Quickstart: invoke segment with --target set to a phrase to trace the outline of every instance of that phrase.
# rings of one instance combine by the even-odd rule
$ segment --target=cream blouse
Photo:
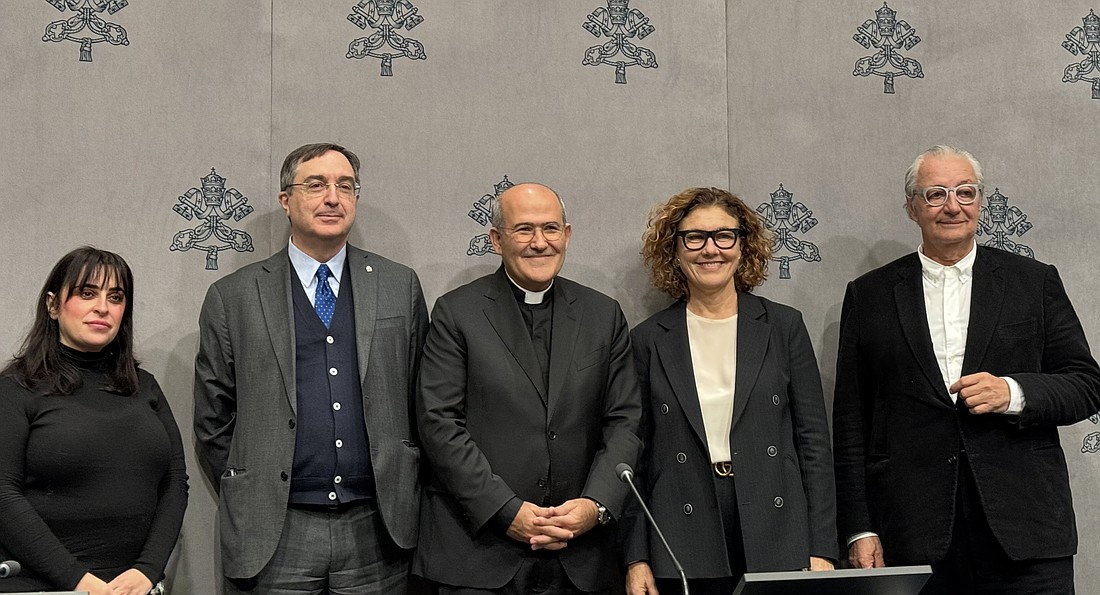
[[[699,399],[710,456],[712,462],[730,461],[730,434],[734,401],[734,384],[736,373],[737,315],[723,319],[710,319],[701,317],[686,309],[687,315],[687,326],[690,350],[696,388]]]

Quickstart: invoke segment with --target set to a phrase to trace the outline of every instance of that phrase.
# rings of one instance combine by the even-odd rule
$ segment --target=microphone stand
[[[633,470],[625,463],[621,463],[616,467],[620,480],[628,484],[634,496],[643,509],[646,517],[660,539],[666,551],[669,555],[680,577],[684,595],[690,595],[689,587],[686,575],[682,566],[676,557],[658,525],[633,482]]]

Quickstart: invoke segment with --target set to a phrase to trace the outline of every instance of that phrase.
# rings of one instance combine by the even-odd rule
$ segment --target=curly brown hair
[[[686,278],[676,261],[676,234],[680,223],[694,208],[702,206],[720,206],[737,219],[739,225],[747,234],[740,240],[741,252],[741,261],[734,275],[735,288],[739,292],[749,292],[767,279],[767,269],[773,248],[773,236],[756,212],[749,208],[740,197],[719,188],[699,188],[687,189],[672,197],[664,204],[656,206],[649,214],[648,225],[643,235],[643,247],[641,254],[648,269],[653,285],[676,299],[687,299],[689,290]]]

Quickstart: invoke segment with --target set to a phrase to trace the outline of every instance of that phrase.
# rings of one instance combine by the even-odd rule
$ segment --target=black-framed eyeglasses
[[[319,197],[325,194],[330,186],[335,187],[337,194],[342,197],[347,198],[358,196],[361,188],[360,184],[348,181],[327,183],[319,180],[313,180],[301,183],[288,184],[286,188],[293,187],[302,187],[306,195],[314,198]]]
[[[937,207],[945,204],[951,192],[955,193],[956,201],[961,205],[968,205],[973,203],[981,194],[983,189],[981,185],[973,183],[969,183],[959,185],[955,187],[931,186],[922,189],[918,189],[916,193],[922,197],[929,206]]]
[[[691,251],[697,251],[703,249],[708,239],[712,240],[718,249],[729,249],[734,247],[739,239],[747,235],[746,229],[738,228],[722,228],[709,231],[696,229],[680,230],[675,233],[681,240],[685,249]]]
[[[557,241],[563,236],[565,228],[564,224],[557,222],[549,222],[538,225],[524,224],[502,228],[513,240],[522,243],[528,243],[534,240],[536,231],[541,231],[543,237],[548,241]]]

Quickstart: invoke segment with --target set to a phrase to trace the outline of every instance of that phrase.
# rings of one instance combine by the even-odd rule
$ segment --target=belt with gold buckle
[[[731,461],[721,461],[719,462],[712,463],[712,468],[717,475],[721,477],[732,477],[734,474]]]

